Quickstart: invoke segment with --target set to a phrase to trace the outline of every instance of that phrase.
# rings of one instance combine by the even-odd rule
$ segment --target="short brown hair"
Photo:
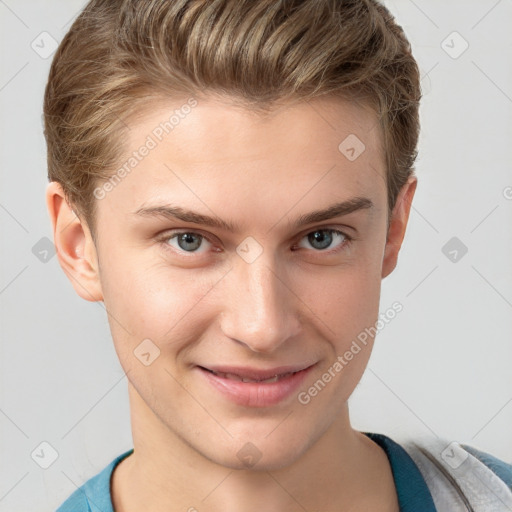
[[[404,32],[387,9],[375,0],[90,0],[60,44],[52,62],[44,99],[45,134],[48,150],[48,179],[62,184],[68,203],[84,217],[94,234],[94,188],[98,182],[107,180],[122,156],[125,120],[151,105],[151,98],[197,96],[207,92],[219,93],[248,108],[260,111],[282,100],[293,99],[307,100],[326,95],[365,102],[376,112],[380,122],[386,166],[389,213],[395,204],[399,191],[413,172],[419,131],[419,101],[421,97],[419,70]]]

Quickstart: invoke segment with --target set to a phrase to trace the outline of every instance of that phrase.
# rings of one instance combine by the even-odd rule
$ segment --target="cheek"
[[[113,339],[121,359],[124,352],[132,352],[136,346],[146,339],[153,340],[159,347],[176,351],[180,348],[181,333],[186,325],[189,332],[192,325],[196,331],[199,325],[197,317],[198,306],[212,286],[207,280],[197,279],[192,273],[182,269],[173,269],[162,261],[149,263],[142,258],[138,258],[125,253],[121,258],[112,257],[102,270],[101,280],[105,306],[109,314],[109,321]],[[170,348],[168,340],[173,340]]]
[[[376,322],[379,310],[380,292],[380,271],[376,266],[372,267],[369,263],[360,263],[337,268],[329,273],[323,273],[316,276],[308,275],[306,279],[302,278],[302,284],[297,293],[304,301],[313,315],[321,321],[318,325],[324,325],[324,335],[341,349],[363,330]]]
[[[316,317],[322,320],[316,322],[330,346],[328,354],[322,366],[322,375],[319,379],[326,384],[327,392],[318,394],[314,401],[319,409],[339,410],[352,393],[364,373],[373,348],[373,333],[379,314],[380,292],[380,277],[378,267],[372,268],[370,264],[339,270],[329,279],[316,283],[315,292],[311,292],[307,302]],[[306,393],[310,390],[315,394],[315,389],[307,388]],[[313,388],[317,385],[312,383]]]

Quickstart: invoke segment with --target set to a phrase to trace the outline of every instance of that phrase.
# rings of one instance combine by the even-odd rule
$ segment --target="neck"
[[[399,508],[389,462],[383,450],[366,436],[352,429],[346,404],[334,422],[328,427],[323,436],[290,465],[271,470],[234,469],[222,465],[206,457],[172,432],[154,415],[134,389],[130,385],[130,398],[134,452],[117,466],[112,478],[112,496],[115,512],[133,512],[141,509],[150,512],[168,512],[173,510],[220,512],[251,512],[255,510],[280,511],[329,510],[368,510],[393,512]]]

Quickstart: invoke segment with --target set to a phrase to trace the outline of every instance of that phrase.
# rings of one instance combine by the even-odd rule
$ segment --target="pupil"
[[[309,235],[309,240],[312,245],[313,246],[319,249],[323,249],[327,247],[331,244],[332,240],[332,236],[330,232],[326,230],[317,231]],[[314,245],[319,242],[320,246]],[[327,233],[327,236],[324,234]]]

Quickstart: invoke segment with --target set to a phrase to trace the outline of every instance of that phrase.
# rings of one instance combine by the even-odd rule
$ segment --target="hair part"
[[[68,202],[87,223],[94,236],[95,186],[111,177],[123,154],[128,122],[163,98],[198,97],[208,94],[229,98],[231,103],[263,115],[280,103],[331,96],[358,102],[371,107],[379,120],[386,170],[388,218],[402,187],[414,171],[419,133],[419,103],[421,96],[419,70],[404,32],[387,9],[375,0],[119,0],[91,0],[74,22],[60,44],[53,59],[44,96],[44,117],[47,146],[48,178],[61,184]]]

